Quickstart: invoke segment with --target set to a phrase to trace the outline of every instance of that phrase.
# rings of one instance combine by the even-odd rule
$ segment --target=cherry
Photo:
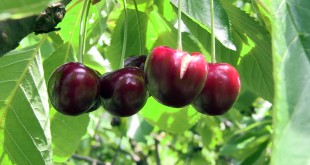
[[[126,67],[132,66],[133,67],[137,67],[141,69],[142,70],[144,70],[144,67],[147,56],[145,55],[141,55],[139,56],[135,56],[129,57],[125,60],[124,65]]]
[[[121,69],[106,74],[101,77],[101,92],[100,92],[103,104],[103,106],[107,111],[113,115],[121,117],[127,117],[136,114],[145,104],[148,98],[148,94],[144,78],[144,73],[141,69],[134,67],[129,67]]]
[[[164,46],[160,46],[153,49],[152,53],[148,57],[146,61],[145,68],[146,80],[148,85],[148,89],[151,95],[159,102],[167,106],[175,107],[177,108],[185,106],[189,104],[199,95],[203,88],[205,83],[208,71],[207,63],[203,55],[199,53],[192,53],[190,56],[187,52],[175,50]]]
[[[90,109],[94,105],[97,100],[99,96],[100,83],[98,75],[94,71],[80,63],[70,62],[65,64],[58,67],[52,74],[48,82],[48,93],[51,103],[56,110],[62,114],[75,116],[83,113]]]
[[[85,112],[88,113],[92,112],[98,109],[101,105],[101,101],[102,100],[98,99],[97,100],[93,106],[88,110]]]
[[[121,121],[120,117],[114,117],[116,116],[112,117],[112,119],[110,123],[112,127],[120,126],[121,125]]]
[[[211,115],[219,115],[223,114],[229,110],[232,106],[236,100],[240,91],[240,84],[241,86],[239,75],[237,71],[234,67],[229,64],[225,63],[209,63],[209,71],[205,85],[203,90],[199,96],[192,104],[195,109],[201,113]]]

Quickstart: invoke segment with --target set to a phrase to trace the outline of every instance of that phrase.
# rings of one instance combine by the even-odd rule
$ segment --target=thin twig
[[[78,61],[81,63],[83,63],[83,59],[85,48],[86,42],[85,42],[87,27],[87,22],[89,11],[90,6],[91,2],[90,0],[85,0],[82,13],[80,25],[79,38],[79,46]]]
[[[119,67],[119,68],[123,68],[124,66],[124,60],[126,52],[127,43],[128,31],[128,13],[127,9],[126,0],[123,0],[124,16],[124,29],[123,44],[121,56]]]
[[[264,10],[270,15],[271,12],[270,11],[268,7],[260,0],[256,0],[259,5],[261,5]]]
[[[182,5],[181,7],[182,3],[182,0],[178,0],[178,50],[182,51],[183,47],[182,49],[182,32],[181,30],[182,26],[181,13],[182,15],[181,11]]]
[[[85,161],[94,165],[105,165],[105,163],[99,160],[86,156],[78,155],[79,154],[75,154],[71,156],[73,157],[71,158]]]
[[[215,41],[214,26],[214,1],[212,0],[210,0],[210,4],[211,18],[211,61],[212,63],[216,63],[215,47]]]
[[[155,138],[154,137],[155,145],[155,153],[156,165],[161,165],[161,161],[159,153],[159,147],[158,149],[159,141]]]
[[[143,44],[141,32],[140,18],[138,9],[137,5],[136,0],[133,0],[135,8],[137,21],[138,25],[138,35],[139,39],[138,37],[139,41],[139,53],[140,55],[143,54]]]
[[[137,144],[133,139],[129,139],[129,143],[134,153],[134,159],[138,165],[139,162],[139,164],[143,164],[147,162],[146,158],[148,157],[140,150]]]

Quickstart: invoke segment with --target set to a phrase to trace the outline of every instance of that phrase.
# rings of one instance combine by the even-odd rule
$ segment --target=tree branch
[[[141,149],[138,145],[136,141],[132,139],[129,139],[129,143],[134,153],[133,157],[136,162],[137,165],[146,165],[147,163],[147,156],[143,153]]]
[[[15,49],[19,44],[22,39],[34,31],[36,34],[47,33],[53,31],[59,30],[59,28],[55,28],[59,22],[61,22],[64,17],[65,13],[65,6],[73,0],[62,0],[61,2],[55,3],[49,6],[43,11],[40,14],[22,18],[20,19],[8,19],[0,22],[0,57],[2,56],[11,50]]]

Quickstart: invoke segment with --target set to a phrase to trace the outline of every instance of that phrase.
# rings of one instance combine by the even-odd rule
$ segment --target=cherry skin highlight
[[[79,115],[89,110],[95,103],[99,97],[100,84],[99,77],[96,72],[80,63],[73,62],[69,62],[57,68],[52,74],[48,82],[48,93],[51,103],[56,110],[61,113],[66,115],[70,115],[74,116]]]
[[[239,74],[235,68],[229,64],[225,63],[209,63],[209,70],[208,77],[202,92],[195,100],[192,104],[195,109],[199,112],[205,114],[213,116],[217,115],[221,115],[228,111],[233,105],[237,98],[240,91],[240,86],[241,86]]]
[[[208,71],[207,63],[203,55],[199,53],[192,53],[190,56],[187,52],[175,50],[164,46],[160,46],[153,49],[152,53],[148,56],[146,61],[145,68],[146,80],[148,85],[148,89],[151,95],[159,102],[167,106],[178,108],[188,105],[199,95],[203,88],[205,83]]]

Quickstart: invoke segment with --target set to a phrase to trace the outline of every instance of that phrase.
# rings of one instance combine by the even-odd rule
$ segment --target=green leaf
[[[237,50],[235,51],[230,50],[223,46],[216,39],[216,57],[218,62],[226,62],[231,64],[237,68],[241,78],[241,86],[243,91],[249,90],[272,103],[273,98],[274,84],[272,74],[272,66],[271,43],[271,38],[267,31],[260,26],[254,19],[236,7],[229,1],[221,1],[225,9],[232,24],[232,36]],[[183,20],[191,33],[206,49],[210,53],[211,47],[210,40],[211,42],[211,37],[210,33],[186,16],[183,16]]]
[[[233,108],[239,110],[242,115],[251,116],[254,111],[254,109],[253,105],[254,101],[258,98],[258,96],[249,91],[244,91],[246,92],[241,92],[238,97],[237,101],[234,103]]]
[[[206,164],[206,160],[203,156],[201,152],[197,151],[199,152],[194,152],[193,151],[192,156],[190,160],[190,164],[197,165],[201,164],[199,165]],[[186,164],[185,161],[184,163]]]
[[[143,109],[141,110],[141,114],[145,119],[148,122],[153,125],[157,126],[161,129],[165,130],[172,133],[179,133],[184,131],[190,128],[197,123],[199,119],[202,116],[191,106],[189,106],[181,108],[171,108],[163,105],[159,103],[152,97],[150,97],[147,102]]]
[[[9,19],[7,18],[12,18],[16,19],[21,18],[35,14],[39,14],[42,11],[47,7],[49,3],[54,2],[56,2],[56,0],[16,0],[12,1],[8,0],[3,0],[1,1],[0,10],[0,20]]]
[[[261,145],[257,147],[256,151],[248,157],[243,161],[242,161],[241,165],[246,165],[251,164],[256,165],[269,164],[265,158],[266,158],[266,155],[264,155],[267,147],[269,143],[268,141],[265,142],[261,144]]]
[[[182,3],[182,12],[192,19],[195,22],[205,29],[210,31],[211,27],[211,18],[210,5],[210,1],[208,0],[184,0]],[[214,22],[215,26],[214,33],[217,39],[226,47],[232,50],[236,50],[236,48],[232,40],[232,37],[230,31],[230,24],[226,12],[223,8],[220,1],[218,0],[214,0],[214,6],[215,10],[214,17],[215,17]],[[176,6],[177,6],[178,0],[171,0],[172,3]]]
[[[55,113],[51,119],[51,132],[53,141],[53,161],[56,162],[63,162],[70,158],[75,151],[80,142],[82,136],[86,133],[88,124],[90,120],[89,115],[87,114],[71,117],[73,116],[66,116],[59,113]]]
[[[158,13],[160,13],[166,20],[170,21],[176,17],[176,13],[174,11],[173,7],[170,2],[170,0],[157,0],[153,3],[158,7]]]
[[[88,30],[87,28],[86,47],[86,53],[92,46],[96,46],[101,47],[105,44],[101,38],[103,38],[103,34],[106,39],[106,35],[110,33],[105,33],[105,31],[107,27],[107,21],[112,11],[115,6],[115,2],[111,1],[107,1],[103,0],[104,1],[101,1],[95,5],[91,6],[89,13],[89,20],[87,26]]]
[[[38,164],[52,164],[52,152],[50,127],[48,99],[41,58],[39,52],[39,46],[32,47],[10,52],[0,60],[0,132],[0,156],[1,154],[0,164],[32,164],[35,162]]]
[[[123,42],[127,42],[126,49],[125,57],[131,56],[134,55],[140,55],[140,48],[139,37],[138,24],[135,10],[127,9],[128,15],[128,29],[127,33],[128,37],[127,41],[124,41],[124,26],[125,22],[124,15],[124,10],[117,21],[116,26],[116,27],[112,33],[111,44],[108,48],[105,54],[105,55],[110,62],[113,70],[119,68],[120,64]],[[147,14],[139,12],[140,18],[141,33],[142,43],[142,48],[143,52],[141,52],[143,54],[145,51],[145,46],[146,30],[148,19],[148,18]]]
[[[169,23],[163,19],[161,15],[154,11],[149,14],[149,20],[147,32],[147,41],[146,39],[148,51],[149,50],[150,51],[155,47],[164,45],[172,48],[176,48],[177,46],[177,29],[175,28]],[[188,33],[182,33],[182,43],[184,51],[191,52],[195,52],[200,51],[200,47],[197,44],[191,37]]]
[[[48,36],[51,40],[54,47],[57,48],[64,44],[64,42],[59,33],[57,32],[50,32],[49,31]]]
[[[234,38],[238,38],[243,43],[236,49],[239,49],[241,58],[240,59],[239,70],[244,84],[252,91],[272,103],[272,101],[274,94],[274,85],[272,72],[273,68],[271,46],[271,38],[268,32],[261,26],[255,20],[233,5],[232,2],[221,0],[223,6],[228,14],[230,20],[236,33]]]
[[[135,0],[137,5],[138,11],[145,12],[151,9],[151,7],[154,2],[153,1],[155,0]],[[127,8],[135,10],[134,0],[128,0],[126,1],[127,3]],[[122,6],[123,6],[123,2],[122,0],[118,0],[118,1],[121,5]]]
[[[79,47],[79,35],[81,16],[83,7],[83,3],[79,3],[77,4],[67,12],[63,20],[59,23],[57,27],[59,27],[62,29],[59,31],[60,35],[64,41],[70,43],[74,51],[73,52],[75,55]]]
[[[153,11],[149,13],[139,13],[140,17],[141,30],[142,38],[142,54],[148,54],[155,47],[161,45],[170,46],[168,47],[176,48],[177,42],[177,30],[171,25],[162,18],[156,11]],[[112,34],[111,46],[109,46],[106,53],[105,53],[111,64],[113,70],[119,68],[119,63],[121,56],[121,50],[123,42],[124,26],[124,11],[117,22],[116,28]],[[140,47],[138,35],[138,25],[136,19],[136,15],[134,10],[128,10],[128,21],[130,25],[128,29],[128,38],[126,50],[126,56],[138,55],[140,54],[139,47]],[[196,52],[200,49],[190,37],[188,33],[183,33],[183,47],[185,51]]]
[[[272,24],[274,73],[275,84],[274,113],[273,111],[274,127],[274,133],[272,153],[271,164],[291,165],[292,164],[309,164],[310,158],[309,154],[310,147],[310,143],[309,139],[310,135],[310,115],[309,111],[310,89],[310,34],[310,22],[305,20],[310,20],[310,10],[309,12],[310,1],[306,0],[276,0],[272,2],[272,10],[274,14]]]
[[[150,135],[154,127],[151,125],[146,121],[142,118],[140,116],[140,118],[136,115],[131,118],[129,129],[127,131],[127,136],[137,141],[137,142],[141,142],[146,143],[147,141],[145,137],[145,136]]]
[[[260,128],[249,126],[239,133],[235,132],[235,134],[229,138],[223,146],[221,147],[220,152],[221,155],[232,157],[238,160],[243,160],[245,159],[254,153],[258,150],[259,150],[259,146],[269,142],[271,136],[270,135],[267,128],[266,123],[263,124],[265,125],[258,127]],[[255,124],[252,125],[256,125],[256,122]]]
[[[216,146],[217,146],[223,142],[223,133],[220,127],[220,121],[217,120],[217,118],[210,116],[204,115],[199,122],[195,128],[196,128],[196,130],[199,134],[201,136],[203,145],[209,149],[214,150]]]
[[[76,61],[75,57],[74,59],[72,48],[71,48],[69,43],[66,43],[62,45],[46,59],[45,59],[43,64],[44,68],[44,73],[45,79],[47,82],[49,78],[55,69],[65,63],[69,61]]]

